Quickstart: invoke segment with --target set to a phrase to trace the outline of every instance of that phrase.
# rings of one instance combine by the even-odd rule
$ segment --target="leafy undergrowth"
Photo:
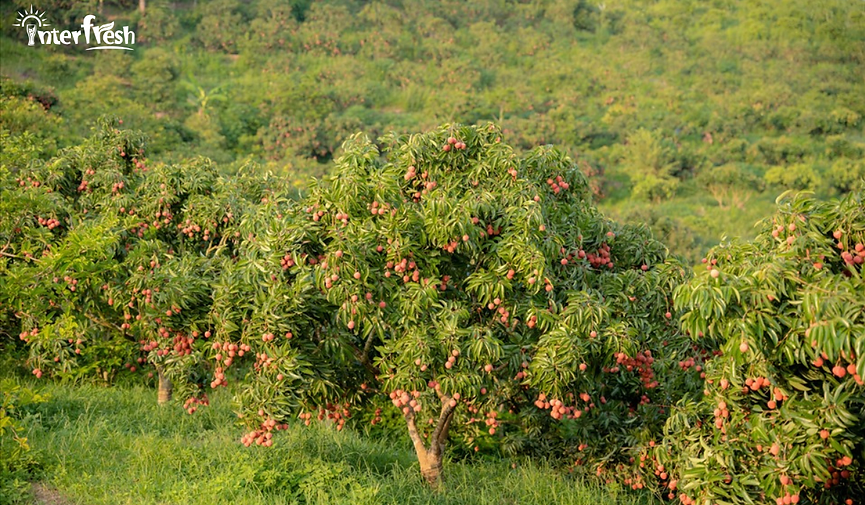
[[[258,504],[380,504],[390,503],[435,504],[630,504],[649,503],[647,498],[613,488],[603,488],[569,477],[537,463],[496,459],[452,464],[443,492],[431,492],[422,482],[410,444],[391,440],[374,440],[346,429],[340,432],[321,426],[292,426],[273,448],[244,448],[238,441],[241,430],[224,421],[231,416],[229,392],[216,392],[211,405],[190,416],[180,409],[156,406],[154,390],[141,387],[64,386],[50,383],[43,385],[51,400],[34,408],[28,419],[31,443],[43,461],[45,483],[54,488],[71,503],[90,504]]]

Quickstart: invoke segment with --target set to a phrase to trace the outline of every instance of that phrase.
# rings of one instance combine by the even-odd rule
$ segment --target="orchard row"
[[[204,158],[179,166],[148,163],[143,136],[105,121],[89,140],[43,163],[23,138],[10,149],[2,169],[0,326],[30,349],[26,363],[37,377],[98,375],[109,381],[119,373],[156,374],[161,402],[174,395],[190,414],[208,403],[206,391],[236,382],[238,412],[250,431],[240,439],[246,446],[278,443],[278,431],[315,423],[407,431],[426,481],[441,487],[444,450],[554,457],[572,470],[646,490],[680,503],[838,503],[864,494],[865,428],[865,301],[861,267],[865,253],[865,210],[861,191],[833,203],[787,194],[754,243],[722,243],[709,254],[697,275],[670,255],[645,227],[610,222],[591,204],[588,180],[565,155],[547,146],[519,155],[503,141],[498,127],[446,125],[428,133],[382,138],[377,144],[357,135],[348,141],[330,176],[297,202],[284,181],[250,168],[225,176]]]

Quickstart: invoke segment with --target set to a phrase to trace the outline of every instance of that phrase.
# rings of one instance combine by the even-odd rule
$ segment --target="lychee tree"
[[[138,154],[143,148],[143,139],[133,132],[122,132],[104,123],[95,135],[79,146],[65,150],[56,157],[46,161],[27,156],[5,157],[0,176],[14,184],[5,184],[0,199],[4,217],[0,232],[3,260],[0,269],[3,279],[0,295],[2,309],[14,315],[10,322],[30,348],[29,362],[37,378],[50,370],[61,374],[94,373],[107,377],[114,374],[132,353],[118,322],[107,315],[112,309],[102,295],[104,284],[122,273],[119,260],[125,251],[126,220],[120,216],[102,212],[99,207],[118,193],[118,183],[133,172],[136,162],[125,151]]]
[[[782,194],[776,214],[763,222],[758,237],[750,243],[724,243],[710,251],[705,261],[705,271],[676,291],[676,306],[685,312],[681,324],[700,344],[716,349],[721,355],[706,366],[705,393],[682,401],[668,421],[664,442],[653,455],[653,463],[664,466],[678,485],[669,487],[669,495],[685,504],[720,503],[810,503],[831,504],[850,503],[864,496],[865,428],[865,287],[862,265],[865,261],[865,193],[857,190],[841,200],[821,202],[806,194]]]
[[[547,146],[519,156],[504,142],[496,126],[445,126],[427,134],[381,138],[382,151],[361,135],[348,140],[329,180],[316,184],[300,206],[248,231],[250,265],[231,274],[236,281],[222,283],[256,298],[238,317],[254,331],[237,330],[242,343],[255,353],[257,362],[240,395],[243,417],[254,429],[243,442],[271,445],[273,431],[293,415],[308,422],[329,416],[340,428],[351,414],[365,409],[376,422],[383,396],[402,414],[425,479],[436,487],[440,483],[445,446],[449,440],[474,451],[500,442],[518,452],[547,437],[559,455],[585,454],[583,464],[601,471],[621,464],[638,466],[633,456],[657,440],[670,406],[690,388],[700,388],[699,372],[681,364],[701,359],[676,328],[670,293],[688,274],[644,228],[617,225],[605,219],[590,203],[587,181],[567,156]],[[541,434],[555,423],[552,435]],[[637,471],[633,486],[642,485]]]
[[[201,353],[207,346],[212,281],[221,255],[232,255],[233,219],[252,205],[256,177],[244,173],[232,178],[222,177],[208,160],[198,159],[179,165],[149,164],[144,157],[145,140],[139,133],[121,129],[119,121],[103,120],[87,140],[45,162],[28,155],[5,156],[0,175],[5,182],[0,200],[4,216],[0,230],[2,245],[0,309],[12,315],[4,324],[29,345],[28,364],[35,375],[98,376],[109,382],[124,368],[134,374],[153,364],[160,382],[160,402],[171,398],[171,377],[192,411],[206,381],[207,371]]]

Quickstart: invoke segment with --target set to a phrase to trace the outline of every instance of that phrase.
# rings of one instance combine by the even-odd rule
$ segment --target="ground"
[[[339,432],[325,426],[294,426],[279,435],[273,448],[244,448],[238,441],[244,430],[233,423],[229,390],[211,395],[212,405],[190,416],[177,406],[157,406],[155,389],[144,387],[67,386],[43,381],[37,383],[52,399],[32,409],[26,419],[31,431],[28,436],[43,465],[40,482],[33,485],[34,503],[56,505],[185,504],[410,504],[451,505],[476,504],[648,505],[649,497],[634,495],[620,488],[600,488],[539,463],[489,456],[469,462],[449,461],[446,466],[447,479],[444,492],[432,493],[422,482],[408,440],[346,430]]]

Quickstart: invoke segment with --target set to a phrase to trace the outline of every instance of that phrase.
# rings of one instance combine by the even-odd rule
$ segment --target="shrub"
[[[737,164],[727,164],[721,166],[704,169],[697,177],[698,183],[707,190],[718,203],[719,207],[724,208],[732,205],[744,210],[745,205],[755,191],[759,191],[762,185],[761,180]]]
[[[764,178],[766,184],[776,187],[795,190],[808,190],[815,189],[818,185],[820,181],[818,175],[810,165],[806,164],[795,164],[788,166],[776,166],[771,168],[765,173]]]
[[[23,419],[25,409],[34,404],[45,402],[48,398],[18,384],[15,379],[0,379],[0,504],[26,503],[30,489],[30,482],[39,466],[39,461],[32,451],[25,435],[26,429]]]
[[[629,137],[622,161],[622,168],[631,178],[634,182],[633,192],[635,197],[656,202],[671,198],[675,193],[679,181],[673,175],[676,168],[672,149],[667,145],[654,133],[640,128],[636,133]]]
[[[139,18],[137,25],[137,34],[139,38],[138,43],[157,44],[167,42],[176,37],[181,30],[181,26],[176,13],[172,11],[167,3],[150,1],[148,2],[145,14]]]
[[[707,364],[705,392],[682,402],[668,421],[663,444],[655,451],[653,464],[662,465],[678,484],[669,488],[670,497],[678,496],[683,503],[842,503],[865,494],[862,464],[865,453],[865,302],[862,264],[865,260],[865,195],[860,190],[839,201],[820,202],[806,196],[783,197],[774,217],[762,223],[762,231],[753,243],[724,243],[711,251],[706,260],[706,271],[676,291],[676,307],[685,311],[681,324],[700,345],[715,346],[721,355]]]
[[[828,172],[827,176],[830,186],[835,190],[841,193],[845,193],[863,189],[863,180],[865,180],[865,161],[861,160],[853,160],[845,158],[838,158],[832,165]]]
[[[131,70],[135,84],[137,96],[148,103],[171,107],[176,93],[175,81],[179,74],[177,57],[161,48],[148,49],[146,57],[131,64]]]

